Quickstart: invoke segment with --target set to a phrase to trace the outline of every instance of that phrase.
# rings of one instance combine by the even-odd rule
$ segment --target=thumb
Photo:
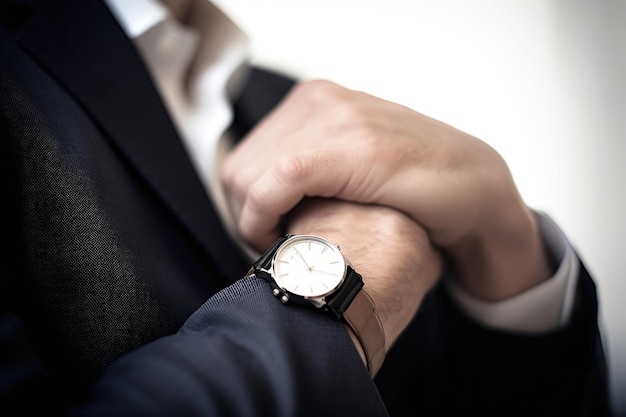
[[[264,246],[280,233],[279,227],[282,216],[292,210],[305,197],[331,197],[338,196],[347,186],[352,176],[352,170],[349,163],[345,163],[344,158],[331,151],[312,151],[284,156],[279,159],[249,187],[241,212],[238,225],[241,235],[255,247]]]

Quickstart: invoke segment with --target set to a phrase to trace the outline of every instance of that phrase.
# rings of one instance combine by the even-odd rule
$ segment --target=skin
[[[425,231],[407,216],[399,211],[384,206],[359,204],[331,199],[313,199],[304,200],[290,216],[288,233],[311,234],[322,236],[339,245],[343,254],[363,277],[365,289],[375,303],[377,311],[385,332],[385,341],[386,351],[390,348],[414,316],[424,296],[434,285],[442,270],[442,260],[440,254],[432,245]],[[385,259],[384,263],[380,264],[379,259]],[[373,256],[372,247],[376,252]]]
[[[405,297],[399,292],[397,282],[411,283],[411,268],[395,270],[414,256],[415,251],[396,251],[407,245],[426,257],[420,260],[428,271],[436,271],[441,255],[454,268],[459,284],[476,297],[489,301],[504,300],[537,285],[551,275],[534,215],[521,198],[506,163],[495,150],[479,139],[403,106],[325,81],[309,81],[296,86],[280,105],[231,152],[221,167],[221,179],[225,187],[242,236],[261,252],[286,231],[319,234],[337,234],[342,247],[358,249],[352,262],[364,260],[366,284],[375,287],[378,309],[393,341],[418,307],[424,293],[433,283],[430,275]],[[357,217],[354,212],[339,220],[319,202],[320,198],[360,203],[362,209],[377,211],[384,207],[395,209],[382,217],[393,217],[401,213],[424,232],[435,251],[417,239],[399,234],[393,251],[385,252],[389,241],[368,234],[378,220]],[[398,297],[403,300],[401,308],[387,301]],[[335,208],[346,213],[356,209],[353,205]],[[383,279],[378,276],[387,269],[396,272]],[[368,276],[367,265],[376,260]],[[315,203],[315,209],[305,209]]]

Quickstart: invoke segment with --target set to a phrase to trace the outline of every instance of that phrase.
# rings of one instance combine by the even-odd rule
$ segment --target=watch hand
[[[306,267],[308,271],[311,271],[312,269],[308,264],[305,259],[297,249],[297,248],[293,247],[294,250],[298,255]]]
[[[311,272],[316,272],[331,276],[338,276],[335,273],[329,272],[323,270],[315,269],[315,267],[311,267],[313,268],[310,268]]]

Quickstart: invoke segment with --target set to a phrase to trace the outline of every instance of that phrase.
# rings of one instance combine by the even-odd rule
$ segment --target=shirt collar
[[[126,33],[131,38],[135,38],[140,36],[152,27],[160,23],[166,19],[168,15],[168,11],[166,6],[155,0],[104,0]]]

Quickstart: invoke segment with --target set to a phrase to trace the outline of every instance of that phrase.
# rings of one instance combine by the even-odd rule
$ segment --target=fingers
[[[329,83],[317,82],[299,85],[289,95],[227,158],[222,168],[222,176],[242,237],[261,250],[280,233],[281,219],[305,197],[331,197],[361,203],[375,203],[392,207],[410,215],[436,237],[436,244],[450,244],[481,224],[487,215],[480,207],[494,206],[492,195],[500,193],[501,186],[485,179],[499,175],[484,176],[484,172],[500,172],[501,161],[497,159],[484,143],[447,125],[403,107],[360,92],[351,91]]]
[[[309,168],[304,165],[296,157],[289,157],[272,166],[256,181],[248,188],[239,217],[239,233],[256,248],[261,249],[271,243],[280,232],[279,227],[281,216],[297,205],[304,196],[301,183],[306,176],[306,172]]]
[[[353,171],[348,163],[340,163],[341,155],[331,151],[311,151],[282,157],[274,164],[270,165],[267,171],[249,186],[239,216],[239,230],[242,236],[258,249],[265,247],[274,240],[282,232],[279,227],[282,216],[294,209],[304,197],[316,197],[341,196],[342,190],[346,190]]]

